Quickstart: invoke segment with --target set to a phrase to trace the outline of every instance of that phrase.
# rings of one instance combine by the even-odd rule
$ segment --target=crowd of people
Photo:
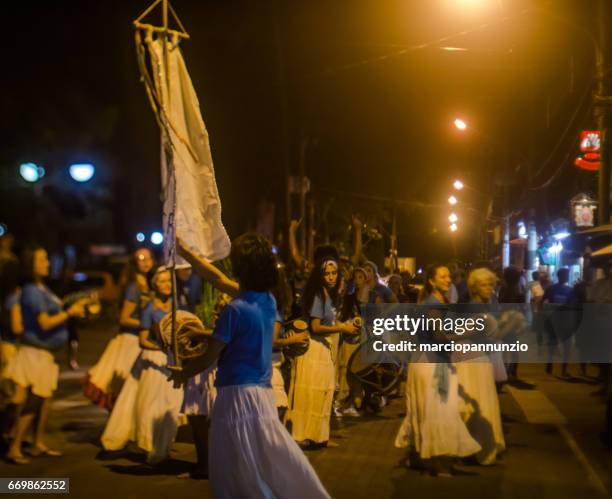
[[[180,424],[191,425],[198,463],[188,476],[210,479],[215,497],[255,496],[268,497],[329,497],[302,451],[339,445],[329,435],[333,417],[360,417],[368,408],[365,389],[349,365],[360,344],[362,304],[419,303],[435,307],[452,303],[527,303],[535,315],[543,303],[564,303],[575,298],[580,288],[570,289],[566,269],[559,270],[557,284],[548,283],[544,273],[534,274],[530,283],[517,268],[506,268],[500,279],[487,264],[475,265],[467,271],[455,263],[431,266],[419,277],[405,272],[380,276],[377,265],[363,256],[360,220],[353,218],[354,255],[342,258],[334,246],[319,246],[309,259],[299,253],[295,237],[297,223],[290,224],[290,259],[286,268],[264,237],[246,234],[233,242],[231,254],[232,276],[198,256],[197,250],[177,238],[177,251],[187,264],[177,267],[176,304],[173,300],[172,272],[156,263],[151,250],[142,247],[134,252],[118,318],[119,330],[82,381],[84,394],[110,413],[101,438],[104,459],[112,459],[132,448],[144,453],[152,467],[167,459]],[[517,380],[518,362],[495,354],[461,355],[428,352],[404,369],[405,415],[395,439],[395,446],[407,449],[406,465],[436,476],[452,476],[457,459],[469,459],[480,465],[493,465],[505,448],[498,395],[502,383]],[[49,272],[49,259],[43,247],[25,252],[21,261],[3,262],[5,285],[2,328],[2,437],[7,445],[5,459],[18,465],[29,462],[22,443],[34,424],[29,456],[61,456],[61,452],[46,445],[44,437],[50,399],[57,386],[59,369],[53,353],[69,341],[68,326],[85,317],[92,298],[87,295],[67,305],[44,284]],[[192,313],[199,312],[203,281],[218,291],[212,312],[193,328],[207,347],[202,355],[186,360],[180,370],[170,368],[178,359],[163,337],[164,319],[174,308]],[[607,282],[593,287],[600,300],[610,300],[612,271]],[[448,335],[438,332],[418,337],[421,342],[450,342]],[[468,334],[461,341],[472,341]]]

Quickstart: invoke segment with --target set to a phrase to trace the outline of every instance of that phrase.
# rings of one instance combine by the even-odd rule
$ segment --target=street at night
[[[311,451],[307,454],[332,496],[339,498],[382,497],[396,498],[432,495],[443,498],[468,497],[515,497],[540,499],[551,497],[607,497],[611,486],[612,455],[601,446],[599,438],[605,403],[593,394],[596,385],[593,376],[583,377],[577,374],[569,381],[545,376],[541,365],[525,366],[525,377],[537,385],[535,390],[526,392],[506,388],[500,399],[508,449],[497,466],[484,468],[468,464],[462,466],[457,480],[438,480],[403,467],[404,452],[393,448],[393,442],[404,411],[402,400],[396,399],[380,414],[359,420],[348,418],[334,424],[333,434],[339,444],[337,448]],[[107,461],[95,459],[100,451],[99,438],[107,417],[107,411],[95,407],[82,394],[80,380],[87,366],[78,371],[62,370],[59,390],[53,404],[54,414],[50,422],[50,443],[61,445],[67,456],[61,460],[38,460],[18,471],[21,476],[44,476],[71,477],[71,493],[79,497],[103,498],[112,494],[116,497],[212,497],[207,482],[177,479],[177,475],[189,469],[195,458],[191,436],[184,426],[172,450],[170,461],[156,468],[147,467],[137,453]],[[97,354],[111,335],[107,325],[100,325],[84,333],[82,358],[85,363],[95,361]],[[0,463],[0,476],[17,476],[15,466]]]

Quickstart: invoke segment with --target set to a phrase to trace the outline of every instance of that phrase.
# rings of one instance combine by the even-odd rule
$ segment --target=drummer
[[[179,413],[183,399],[183,390],[175,388],[167,379],[169,372],[167,367],[169,359],[162,346],[158,332],[161,319],[171,312],[172,304],[172,281],[170,271],[163,267],[159,267],[152,278],[152,285],[155,293],[154,298],[143,311],[140,325],[139,340],[143,352],[131,370],[140,374],[136,384],[126,382],[113,409],[101,440],[105,450],[112,451],[123,449],[129,441],[134,441],[138,447],[147,453],[147,463],[156,465],[167,458],[178,427]]]
[[[309,347],[306,353],[298,358],[293,367],[290,391],[290,404],[286,417],[286,423],[291,426],[291,431],[294,438],[303,448],[328,446],[330,431],[330,418],[336,382],[335,366],[333,356],[333,345],[338,343],[335,337],[339,333],[356,334],[357,330],[351,322],[336,322],[336,307],[339,301],[338,291],[340,286],[337,260],[328,258],[317,263],[307,282],[302,305],[304,312],[310,319],[311,338]]]

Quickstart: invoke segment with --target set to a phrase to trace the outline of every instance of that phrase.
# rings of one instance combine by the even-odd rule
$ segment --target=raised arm
[[[296,237],[296,233],[301,221],[291,220],[289,231],[289,245],[291,257],[298,268],[302,268],[303,262],[304,264],[304,259],[300,253],[298,247]]]
[[[209,262],[193,253],[181,239],[177,237],[177,247],[178,253],[190,263],[195,271],[205,280],[218,290],[235,298],[239,293],[239,284],[224,274],[224,273]]]

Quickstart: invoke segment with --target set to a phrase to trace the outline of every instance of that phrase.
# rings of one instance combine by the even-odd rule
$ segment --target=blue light
[[[278,254],[278,248],[274,245],[272,245],[272,253],[274,254]]]
[[[0,237],[4,236],[7,232],[7,226],[4,224],[0,224]]]
[[[159,232],[153,232],[151,235],[150,239],[152,244],[156,245],[160,245],[163,243],[164,237],[163,239],[163,234]]]
[[[69,167],[69,171],[70,175],[75,181],[83,183],[89,181],[93,177],[95,173],[95,169],[94,165],[86,163],[81,164],[74,164]]]
[[[144,233],[140,232],[139,231],[136,235],[136,240],[139,242],[144,242],[146,238]]]
[[[45,174],[45,169],[42,167],[40,167],[34,163],[24,163],[20,165],[19,170],[21,176],[26,182],[34,183],[41,179]]]
[[[81,272],[78,272],[73,275],[73,280],[76,282],[83,282],[87,280],[87,276],[86,274]]]
[[[549,251],[553,254],[559,254],[563,249],[563,244],[559,241],[552,246]]]
[[[553,235],[554,239],[558,241],[562,240],[570,236],[570,233],[568,232],[561,232]]]

